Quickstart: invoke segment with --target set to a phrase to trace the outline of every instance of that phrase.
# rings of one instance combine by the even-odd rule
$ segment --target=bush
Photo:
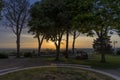
[[[8,54],[4,53],[0,53],[0,59],[8,58]]]
[[[24,55],[24,57],[32,57],[32,53],[30,52],[25,52]]]
[[[120,50],[119,50],[115,53],[118,55],[120,55]]]

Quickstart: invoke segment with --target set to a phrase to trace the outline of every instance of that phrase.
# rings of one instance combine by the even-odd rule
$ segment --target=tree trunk
[[[69,44],[68,46],[69,42],[69,30],[67,30],[66,37],[66,51],[65,58],[68,58],[68,48]]]
[[[38,42],[38,56],[42,55],[40,54],[41,48],[43,41],[44,37],[43,35],[40,41],[40,36],[39,35],[37,36]]]
[[[72,49],[72,53],[74,54],[75,47],[73,46],[75,46],[75,42],[76,32],[74,32],[73,37]]]
[[[40,39],[39,35],[37,36],[38,42],[38,56],[40,56],[41,45],[40,44]]]
[[[17,49],[17,56],[15,57],[19,58],[20,56],[20,35],[18,33],[16,37],[17,37],[16,43]]]
[[[56,47],[56,59],[54,60],[59,61],[60,51],[60,44],[55,43]],[[58,41],[58,43],[59,43],[59,42]]]
[[[106,62],[105,55],[105,53],[103,43],[101,45],[101,62],[104,63]]]
[[[104,46],[103,41],[103,37],[101,37],[101,62],[104,63],[106,62],[105,55]]]
[[[56,51],[56,59],[54,60],[59,61],[60,53],[60,46],[62,38],[63,33],[62,33],[60,34],[59,35],[58,43],[56,42],[55,41]]]

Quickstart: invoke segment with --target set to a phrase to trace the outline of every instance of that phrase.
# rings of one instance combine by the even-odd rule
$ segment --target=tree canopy
[[[31,25],[31,29],[34,33],[34,30],[40,33],[41,34],[45,34],[45,38],[48,40],[50,40],[54,42],[55,44],[58,55],[59,55],[60,50],[60,46],[62,38],[63,35],[68,27],[72,30],[73,29],[81,31],[85,30],[84,31],[84,32],[87,31],[85,25],[84,28],[82,24],[86,25],[89,23],[85,22],[84,21],[86,20],[84,19],[86,16],[86,19],[90,18],[89,17],[89,13],[90,15],[92,5],[92,1],[74,0],[50,0],[52,1],[46,0],[42,0],[42,1],[35,3],[32,7],[30,13],[31,11],[31,15],[32,19],[29,23],[30,27]],[[74,24],[77,23],[76,20],[76,18],[80,20],[78,21],[82,20],[81,21],[81,24],[76,24],[78,25]],[[82,18],[80,17],[84,17],[84,18]]]
[[[83,15],[80,14],[80,13],[75,17],[74,24],[79,27],[79,26],[83,27],[87,27],[85,28],[79,28],[82,32],[86,32],[89,34],[87,35],[92,35],[92,36],[94,35],[98,37],[98,40],[100,40],[100,48],[101,46],[100,50],[102,55],[101,56],[101,61],[104,62],[105,62],[105,54],[103,44],[106,42],[104,42],[107,37],[109,37],[109,35],[111,32],[112,31],[118,31],[114,29],[117,29],[119,26],[120,16],[118,15],[120,15],[119,11],[120,13],[119,9],[120,11],[119,7],[120,3],[119,0],[101,0],[97,1],[93,0],[92,2],[88,2],[90,1],[86,2],[85,0],[86,4],[88,4],[92,3],[89,7],[88,5],[89,9],[87,9],[87,6],[85,10],[82,6]],[[84,10],[87,11],[89,12],[84,12]],[[85,6],[87,5],[82,5]]]

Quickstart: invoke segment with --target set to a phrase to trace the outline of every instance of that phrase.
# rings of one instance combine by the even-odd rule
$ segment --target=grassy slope
[[[115,80],[110,77],[105,76],[97,73],[95,73],[88,71],[78,69],[68,68],[59,68],[55,67],[57,68],[43,68],[33,69],[21,71],[16,72],[7,74],[2,76],[0,76],[0,80]]]

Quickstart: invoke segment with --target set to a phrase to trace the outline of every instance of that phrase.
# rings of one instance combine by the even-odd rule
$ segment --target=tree
[[[20,57],[20,39],[21,33],[24,27],[26,27],[26,26],[28,19],[29,13],[28,12],[29,8],[29,4],[28,0],[4,0],[4,7],[5,5],[4,11],[5,17],[8,22],[10,28],[16,36],[17,40],[16,38],[17,52],[17,57]]]
[[[116,24],[115,19],[116,15],[115,17],[116,13],[115,9],[116,5],[115,7],[116,4],[115,3],[119,1],[115,0],[111,0],[111,1],[106,0],[102,0],[95,3],[95,7],[94,11],[95,9],[94,16],[95,14],[94,21],[94,27],[93,28],[96,35],[97,35],[100,42],[101,57],[101,62],[106,62],[105,53],[105,49],[104,45],[105,41],[106,38],[110,36],[108,36],[110,33],[109,34],[110,30],[114,30]]]
[[[59,59],[57,56],[59,56],[60,45],[63,34],[66,33],[66,52],[65,57],[68,58],[68,47],[69,37],[69,33],[72,27],[73,27],[72,22],[75,15],[79,13],[81,9],[79,8],[80,6],[79,7],[80,3],[82,6],[82,1],[78,0],[60,0],[62,1],[55,0],[57,1],[53,0],[50,2],[48,1],[47,7],[48,6],[50,7],[48,8],[44,8],[47,9],[54,9],[52,10],[47,10],[52,12],[46,12],[49,13],[51,21],[53,21],[53,23],[55,23],[54,27],[52,29],[49,34],[51,33],[50,37],[49,37],[54,43],[55,41],[56,49],[58,54],[57,54],[56,59]],[[53,30],[54,30],[52,34],[51,31]],[[49,3],[50,5],[50,6],[48,5]]]
[[[69,20],[67,18],[67,12],[65,11],[65,7],[64,0],[50,0],[52,1],[47,0],[43,0],[42,3],[41,3],[44,14],[48,19],[48,20],[51,24],[50,23],[47,29],[49,30],[46,32],[46,39],[49,40],[53,41],[56,47],[56,60],[59,60],[60,51],[60,47],[62,39],[62,37],[65,31],[64,28],[67,24],[66,25],[67,22],[65,21]]]
[[[78,15],[82,16],[81,17],[86,13],[85,17],[87,14],[88,11],[89,13],[88,7],[89,9],[89,4],[87,7],[86,4],[87,2],[86,1],[74,0],[50,0],[52,1],[46,0],[42,0],[39,5],[40,7],[41,5],[40,12],[38,13],[39,12],[35,11],[36,14],[41,14],[39,16],[44,16],[44,18],[42,18],[38,17],[38,15],[37,16],[35,19],[39,21],[42,21],[40,20],[45,21],[39,24],[45,24],[47,25],[46,29],[48,30],[43,33],[45,33],[45,37],[48,41],[49,40],[53,41],[56,47],[56,60],[59,60],[60,48],[60,46],[63,34],[68,30],[68,26],[70,30],[73,26],[77,26],[73,24],[73,22]],[[74,28],[76,29],[77,30],[78,30],[78,26]],[[36,26],[35,24],[34,28]],[[84,1],[84,5],[83,3]],[[86,22],[85,24],[87,24]],[[83,29],[85,29],[84,27]],[[67,55],[66,56],[67,58]]]
[[[65,2],[67,9],[66,9],[69,13],[69,22],[67,23],[69,23],[68,27],[67,25],[65,29],[66,31],[66,59],[68,56],[68,47],[69,37],[69,33],[72,31],[75,33],[74,31],[78,31],[80,27],[80,25],[78,26],[76,26],[75,21],[76,23],[76,19],[78,15],[83,16],[85,15],[83,14],[88,14],[92,0],[91,1],[87,0],[83,1],[85,0],[66,0]],[[74,34],[73,47],[74,47],[75,36]]]
[[[72,28],[71,29],[73,30],[71,30],[73,37],[72,51],[74,55],[75,40],[79,37],[80,33],[84,34],[89,32],[90,31],[89,27],[91,23],[92,18],[93,16],[92,15],[92,11],[94,0],[81,0],[83,1],[79,0],[75,0],[73,5],[71,6],[73,7],[72,10],[73,8],[72,13],[73,16],[72,21]],[[72,5],[72,2],[71,3]]]
[[[112,53],[112,48],[111,44],[110,37],[106,37],[108,38],[104,38],[103,41],[103,48],[105,53]],[[101,46],[100,48],[101,45],[100,38],[96,38],[98,39],[94,40],[93,47],[96,52],[101,53]]]
[[[78,29],[78,30],[83,33],[87,33],[89,35],[97,35],[97,36],[100,40],[101,56],[101,62],[106,62],[105,57],[104,49],[103,48],[104,44],[103,41],[104,43],[104,38],[107,38],[108,36],[109,31],[112,30],[115,22],[113,21],[115,21],[114,18],[116,17],[113,9],[114,0],[112,0],[108,2],[108,0],[102,0],[96,1],[92,0],[94,1],[84,1],[83,5],[81,7],[81,11],[76,17],[75,15],[74,22],[74,26],[79,28]],[[112,7],[111,5],[112,3]],[[84,4],[85,3],[87,4]]]
[[[118,7],[119,1],[117,0],[109,0],[111,1],[105,0],[99,0],[101,1],[96,1],[94,4],[93,11],[92,15],[93,13],[93,15],[91,23],[91,26],[88,28],[91,29],[91,33],[92,33],[98,37],[95,41],[96,42],[98,42],[99,39],[99,45],[100,45],[99,47],[101,55],[101,62],[106,62],[105,53],[106,55],[105,51],[105,48],[107,47],[103,46],[107,43],[105,41],[108,39],[109,35],[111,32],[112,31],[116,31],[114,30],[116,27],[116,20],[118,20],[118,15],[117,17],[118,12],[116,12],[119,7],[119,5]]]
[[[38,56],[40,56],[41,48],[43,41],[45,37],[45,35],[40,32],[39,29],[41,27],[36,26],[38,27],[35,27],[31,26],[29,31],[28,32],[28,33],[32,33],[34,36],[34,38],[37,38],[38,42]]]
[[[79,32],[75,30],[70,33],[73,35],[72,49],[72,53],[74,54],[75,50],[75,43],[76,39],[80,36],[80,32]]]
[[[41,3],[40,2],[36,2],[35,4],[31,6],[30,13],[31,19],[30,17],[29,25],[28,23],[30,30],[28,31],[33,33],[34,36],[35,34],[34,38],[37,38],[38,42],[38,56],[40,56],[41,47],[44,39],[45,38],[45,34],[44,34],[47,29],[46,28],[47,25],[45,25],[46,23],[44,25],[45,17],[42,12],[41,7]]]
[[[56,60],[59,60],[60,48],[60,46],[63,34],[64,34],[64,27],[66,23],[65,20],[66,20],[65,17],[67,15],[63,14],[63,12],[64,0],[50,0],[52,1],[46,0],[42,0],[42,1],[35,3],[32,7],[30,13],[31,11],[31,18],[32,18],[29,23],[31,31],[35,33],[36,36],[36,34],[40,35],[44,36],[44,37],[47,41],[49,40],[53,41],[56,47]]]
[[[69,40],[69,26],[68,29],[66,31],[66,51],[65,58],[68,58],[68,52]]]

